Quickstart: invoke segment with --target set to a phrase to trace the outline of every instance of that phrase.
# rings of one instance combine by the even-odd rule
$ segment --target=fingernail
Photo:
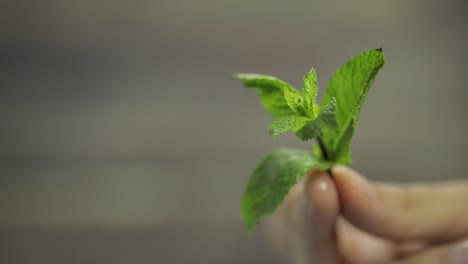
[[[451,264],[468,264],[468,240],[467,240],[459,244],[452,249],[449,254],[449,260]]]

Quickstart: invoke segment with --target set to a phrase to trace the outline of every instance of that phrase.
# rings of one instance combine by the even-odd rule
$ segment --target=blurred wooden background
[[[353,144],[355,168],[373,180],[414,181],[468,177],[465,170],[468,124],[466,117],[468,96],[466,68],[467,12],[465,1],[354,1],[343,3],[328,1],[191,1],[57,1],[3,1],[0,5],[0,259],[3,263],[284,263],[265,245],[260,232],[251,240],[247,239],[240,218],[240,197],[252,169],[265,153],[277,146],[309,148],[289,134],[272,142],[266,130],[271,119],[261,107],[252,91],[245,90],[231,75],[235,72],[256,72],[276,75],[300,87],[302,76],[312,67],[317,68],[321,90],[336,68],[348,58],[370,48],[383,47],[387,57],[387,63],[367,99]]]

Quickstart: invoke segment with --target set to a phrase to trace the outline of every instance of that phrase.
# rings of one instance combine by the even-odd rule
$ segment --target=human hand
[[[283,204],[271,217],[268,222],[270,238],[276,248],[286,254],[293,264],[319,263],[324,264],[378,264],[382,263],[405,264],[429,264],[433,263],[468,264],[468,182],[459,182],[403,185],[383,183],[371,183],[362,176],[346,167],[338,166],[332,169],[334,180],[325,172],[314,170],[305,177],[292,189]]]

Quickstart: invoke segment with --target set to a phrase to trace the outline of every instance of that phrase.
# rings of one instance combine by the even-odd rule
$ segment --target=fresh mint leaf
[[[338,130],[329,130],[322,138],[329,157],[333,162],[340,164],[349,164],[351,160],[350,144],[362,105],[371,85],[385,62],[385,58],[382,49],[375,49],[363,53],[351,59],[338,70],[331,79],[328,85],[328,89],[322,102],[322,106],[327,105],[335,97],[337,101],[337,118]]]
[[[336,128],[336,118],[335,114],[336,108],[336,99],[328,104],[319,112],[319,105],[315,102],[318,90],[316,72],[313,68],[309,73],[304,76],[303,91],[301,92],[287,83],[277,78],[268,75],[250,74],[238,74],[237,77],[242,80],[246,87],[256,89],[264,106],[276,119],[270,126],[269,132],[274,138],[288,131],[295,131],[298,137],[304,140],[318,137],[326,128]]]
[[[326,128],[331,128],[335,130],[339,129],[338,128],[337,113],[338,106],[336,98],[332,97],[331,101],[322,108],[316,120],[322,124],[320,125]]]
[[[335,152],[331,153],[332,156],[328,158],[333,161],[336,164],[341,164],[346,165],[351,163],[352,161],[351,148],[350,143],[352,139],[354,132],[356,124],[356,123],[355,119],[352,122],[343,133],[340,138],[336,143]]]
[[[317,166],[324,170],[330,168],[330,163],[316,159],[307,151],[284,148],[274,150],[265,157],[256,168],[251,176],[242,199],[242,216],[247,228],[249,232],[252,232],[254,226],[262,220],[267,215],[273,212],[283,201],[291,189],[312,167]]]
[[[304,141],[321,136],[324,132],[330,129],[336,130],[338,127],[336,116],[337,104],[336,99],[332,98],[330,102],[322,108],[319,114],[315,119],[308,122],[299,130],[298,130],[296,134],[300,138]]]
[[[276,119],[270,126],[269,132],[272,137],[274,138],[280,135],[289,131],[297,131],[303,127],[309,120],[308,118],[300,116],[294,115],[287,115]]]
[[[316,102],[317,93],[318,93],[317,77],[315,69],[312,68],[308,74],[304,76],[303,85],[303,91],[302,91],[304,99],[304,103],[303,107],[306,113],[309,117],[314,118],[318,115],[319,110],[319,106]]]
[[[284,93],[284,89],[290,90],[294,90],[295,88],[289,84],[275,77],[266,75],[241,73],[235,76],[240,79],[246,87],[255,89],[257,92],[263,105],[272,116],[276,118],[286,115],[296,114],[295,113],[288,104],[285,98]]]
[[[283,87],[284,97],[286,101],[286,102],[290,108],[296,115],[301,116],[306,116],[306,114],[304,110],[303,105],[304,100],[301,94],[295,88],[289,87],[285,87],[284,89]]]
[[[302,116],[308,117],[313,120],[318,114],[319,106],[316,102],[317,93],[318,91],[316,71],[313,68],[309,73],[304,76],[303,87],[302,92],[300,92],[294,88],[290,87],[285,87],[284,92],[284,96],[287,103],[290,107],[297,115]]]

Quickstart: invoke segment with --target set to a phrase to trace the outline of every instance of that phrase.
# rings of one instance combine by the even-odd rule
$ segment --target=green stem
[[[320,137],[317,137],[317,141],[322,153],[324,159],[328,161],[331,161],[328,155],[328,153],[325,147],[325,145],[323,141]],[[331,169],[330,167],[327,171],[331,178],[333,178],[334,177],[332,173]]]

